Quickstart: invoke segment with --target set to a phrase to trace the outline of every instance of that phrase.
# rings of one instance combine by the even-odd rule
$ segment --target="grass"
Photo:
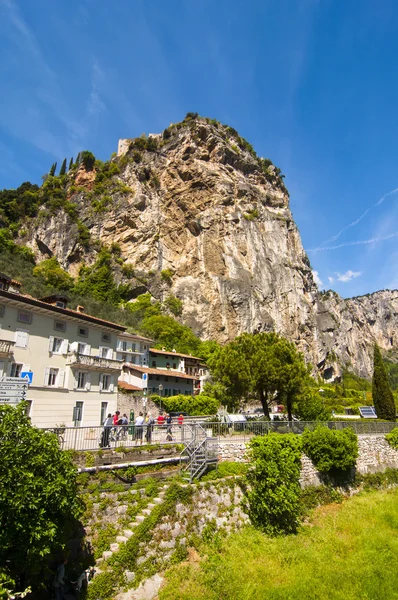
[[[202,559],[192,553],[191,560],[170,569],[166,575],[166,583],[159,596],[160,600],[262,600],[375,600],[398,598],[398,571],[395,564],[398,551],[398,489],[391,490],[364,492],[339,504],[329,504],[314,511],[309,523],[303,526],[297,535],[275,538],[270,538],[251,528],[247,528],[223,541],[220,548],[209,546],[204,549]]]

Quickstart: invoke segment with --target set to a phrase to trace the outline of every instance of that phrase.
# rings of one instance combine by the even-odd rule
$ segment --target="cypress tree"
[[[66,172],[66,158],[64,158],[64,159],[61,166],[59,173],[60,176],[64,175]]]
[[[79,152],[77,156],[76,162],[79,167],[81,160],[81,153]]]
[[[57,162],[53,163],[49,172],[50,177],[55,175],[56,168],[57,166]]]
[[[380,349],[376,343],[374,346],[374,368],[372,382],[372,393],[374,405],[378,418],[392,421],[396,421],[396,409],[392,391],[389,385],[387,371],[382,359]]]
[[[70,158],[69,167],[69,169],[70,171],[73,165],[73,157]]]

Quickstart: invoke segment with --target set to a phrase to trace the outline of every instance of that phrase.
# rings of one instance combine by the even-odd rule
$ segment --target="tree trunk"
[[[259,393],[260,397],[260,400],[263,408],[264,414],[264,416],[268,419],[270,418],[268,402],[268,399],[266,393],[265,394],[264,390],[260,389]]]

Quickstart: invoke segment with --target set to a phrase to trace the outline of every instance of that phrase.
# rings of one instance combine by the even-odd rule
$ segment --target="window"
[[[17,329],[15,335],[15,346],[18,347],[23,348],[27,348],[29,339],[29,332],[25,330]]]
[[[111,341],[111,335],[107,333],[102,333],[101,339],[103,342],[110,343]]]
[[[83,327],[79,326],[78,329],[78,335],[82,337],[88,337],[88,329],[87,327]]]
[[[10,376],[13,377],[20,377],[20,375],[22,371],[23,364],[17,363],[12,363],[11,365]]]
[[[86,386],[88,382],[87,372],[79,371],[77,374],[77,389],[86,389]]]
[[[47,383],[48,386],[56,386],[56,382],[58,374],[58,369],[54,368],[50,368],[49,371]]]
[[[58,307],[63,308],[65,308],[66,304],[65,306],[65,302],[58,300],[55,305]]]
[[[147,350],[147,346],[145,345],[143,346],[144,350]]]
[[[156,368],[156,361],[152,361],[152,367],[155,368]]]
[[[4,305],[0,305],[0,317],[3,317],[4,315],[5,310],[5,306]]]
[[[100,425],[104,425],[103,424],[108,413],[108,408],[107,410],[108,404],[107,402],[101,402],[101,406],[100,421]]]
[[[32,320],[32,313],[20,310],[19,309],[17,320],[20,322],[24,323],[31,324]]]
[[[166,376],[165,379],[165,381],[168,381],[168,376]]]
[[[101,374],[100,379],[100,390],[103,392],[113,392],[114,390],[113,376],[112,376],[108,374]]]
[[[173,369],[177,369],[177,367],[176,363],[173,363]]]
[[[82,419],[83,407],[84,403],[80,401],[77,401],[75,406],[73,410],[73,417],[74,425],[76,426],[80,426],[82,421]]]
[[[89,345],[85,343],[81,343],[79,342],[77,346],[77,348],[78,354],[89,355],[90,355],[91,348],[90,345]]]
[[[126,362],[127,358],[127,357],[124,353],[122,356],[122,361]]]
[[[62,338],[52,337],[51,335],[50,340],[50,352],[53,353],[60,354],[63,341],[63,339]]]
[[[105,358],[112,359],[112,355],[113,355],[112,349],[108,347],[104,347],[100,346],[99,349],[99,355],[101,358]]]
[[[66,323],[62,321],[56,321],[58,320],[54,321],[54,329],[55,331],[64,332],[66,331]]]
[[[124,341],[122,343],[122,351],[125,351],[123,352],[127,351],[127,343],[128,342]]]

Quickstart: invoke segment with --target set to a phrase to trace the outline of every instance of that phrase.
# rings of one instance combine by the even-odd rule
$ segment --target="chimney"
[[[84,313],[84,306],[80,305],[78,305],[76,309],[76,311],[80,313]]]

